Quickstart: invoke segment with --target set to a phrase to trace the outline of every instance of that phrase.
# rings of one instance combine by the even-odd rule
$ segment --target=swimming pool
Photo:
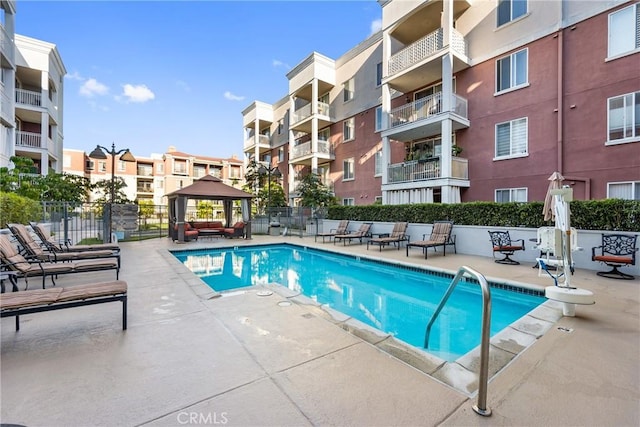
[[[309,248],[286,244],[216,249],[177,251],[172,254],[217,292],[257,285],[280,284],[393,336],[417,348],[423,348],[425,328],[452,279],[451,275],[431,272],[417,267],[402,266]],[[482,300],[480,287],[471,281],[463,280],[458,285],[432,328],[429,352],[447,361],[452,361],[479,345],[480,339]],[[491,336],[510,325],[546,300],[540,292],[516,288],[504,289],[505,285],[490,284],[492,295]]]

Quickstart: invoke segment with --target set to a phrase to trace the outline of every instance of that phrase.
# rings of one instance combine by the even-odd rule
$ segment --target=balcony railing
[[[16,131],[16,146],[35,148],[42,148],[42,141],[41,134],[32,132],[20,131]]]
[[[153,176],[153,167],[149,166],[148,167],[142,166],[138,166],[137,171],[137,175],[140,176],[146,176],[148,177]]]
[[[392,110],[389,114],[389,118],[390,128],[403,125],[432,117],[445,112],[442,106],[442,91],[433,95],[419,99],[411,103],[403,105]],[[451,105],[451,111],[464,118],[467,118],[467,100],[461,97],[456,94],[452,94]]]
[[[153,186],[151,185],[138,185],[137,188],[137,192],[140,193],[153,193]]]
[[[28,90],[20,89],[16,89],[16,103],[19,104],[41,107],[42,105],[42,97],[41,92],[32,91]]]
[[[309,141],[296,146],[292,150],[291,155],[291,159],[294,159],[306,156],[312,154],[312,149],[311,142]],[[333,152],[331,144],[327,141],[318,140],[317,145],[317,154],[321,154],[331,156]]]
[[[415,42],[392,55],[388,63],[388,77],[408,68],[417,63],[433,55],[444,48],[443,43],[443,29],[439,28],[433,32],[423,37]],[[451,48],[460,54],[466,56],[466,42],[461,34],[456,30],[452,28],[451,37]]]
[[[441,157],[437,157],[423,161],[417,160],[390,165],[388,169],[388,184],[420,181],[443,178],[441,175]],[[463,158],[454,157],[452,159],[451,178],[468,179],[468,160]]]
[[[255,135],[251,135],[245,139],[244,146],[245,148],[250,147],[256,144],[265,145],[270,145],[270,137],[266,135],[257,135],[256,139]]]
[[[312,115],[311,106],[312,108],[312,103],[308,103],[294,112],[293,117],[293,123],[296,123],[305,119]],[[318,114],[325,116],[330,116],[330,108],[329,104],[323,102],[317,101],[318,109]]]

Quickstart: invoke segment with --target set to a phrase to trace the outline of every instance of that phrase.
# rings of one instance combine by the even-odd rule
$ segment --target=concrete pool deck
[[[341,328],[321,314],[317,307],[303,304],[278,304],[287,299],[281,295],[258,296],[256,289],[218,297],[182,266],[166,251],[283,241],[451,270],[467,264],[488,277],[542,286],[550,285],[550,278],[539,278],[531,265],[509,266],[495,264],[492,258],[437,254],[425,261],[417,250],[407,259],[404,250],[366,250],[366,245],[345,246],[314,242],[312,238],[255,236],[252,241],[213,239],[176,245],[168,239],[122,243],[123,266],[120,277],[129,283],[129,330],[121,331],[120,304],[107,304],[22,316],[20,332],[15,333],[13,317],[1,321],[0,423],[34,426],[159,425],[299,426],[304,425],[540,425],[551,426],[584,425],[640,425],[640,279],[625,281],[598,277],[594,271],[578,270],[572,283],[595,293],[596,305],[577,307],[575,318],[563,317],[489,382],[487,403],[494,415],[483,419],[470,409],[477,399],[438,381]],[[60,276],[58,286],[114,279],[112,271]]]

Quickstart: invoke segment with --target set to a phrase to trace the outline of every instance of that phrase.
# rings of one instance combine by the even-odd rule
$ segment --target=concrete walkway
[[[15,332],[13,318],[1,319],[0,423],[32,426],[168,426],[195,425],[264,426],[345,425],[355,426],[420,425],[640,426],[640,279],[625,281],[599,278],[593,271],[577,271],[573,283],[596,293],[596,306],[578,306],[576,318],[564,317],[491,379],[487,401],[494,415],[483,419],[471,409],[476,396],[452,388],[339,327],[317,307],[300,303],[283,293],[260,297],[256,288],[219,297],[175,260],[167,250],[229,245],[230,240],[214,239],[178,245],[162,239],[142,242],[122,243],[123,267],[120,277],[129,283],[129,330],[121,331],[121,304],[108,304],[23,316],[20,332]],[[488,277],[547,287],[549,278],[539,278],[531,265],[507,266],[495,264],[492,259],[459,255],[430,255],[426,262],[416,250],[408,259],[403,251],[366,249],[366,245],[347,246],[316,243],[312,239],[256,237],[251,241],[233,240],[234,245],[284,241],[429,266],[451,271],[468,264]],[[58,287],[93,281],[114,280],[113,272],[59,276]]]

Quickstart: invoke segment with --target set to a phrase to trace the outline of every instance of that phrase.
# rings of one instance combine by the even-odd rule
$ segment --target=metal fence
[[[60,242],[69,241],[75,244],[94,240],[109,241],[108,212],[110,206],[97,203],[78,204],[63,202],[43,202],[41,216],[34,221],[45,225]],[[173,224],[169,216],[168,207],[164,205],[148,205],[140,206],[136,206],[134,217],[123,219],[117,214],[120,210],[114,205],[111,231],[114,239],[130,241],[161,237],[169,237],[169,227]],[[250,224],[252,234],[275,234],[301,237],[316,234],[318,227],[318,220],[314,219],[310,208],[269,208],[266,214],[253,217]],[[190,221],[224,221],[224,215],[220,212],[213,212],[205,217],[195,209],[187,209],[185,218]],[[242,216],[239,210],[232,215],[232,222],[241,220]]]

